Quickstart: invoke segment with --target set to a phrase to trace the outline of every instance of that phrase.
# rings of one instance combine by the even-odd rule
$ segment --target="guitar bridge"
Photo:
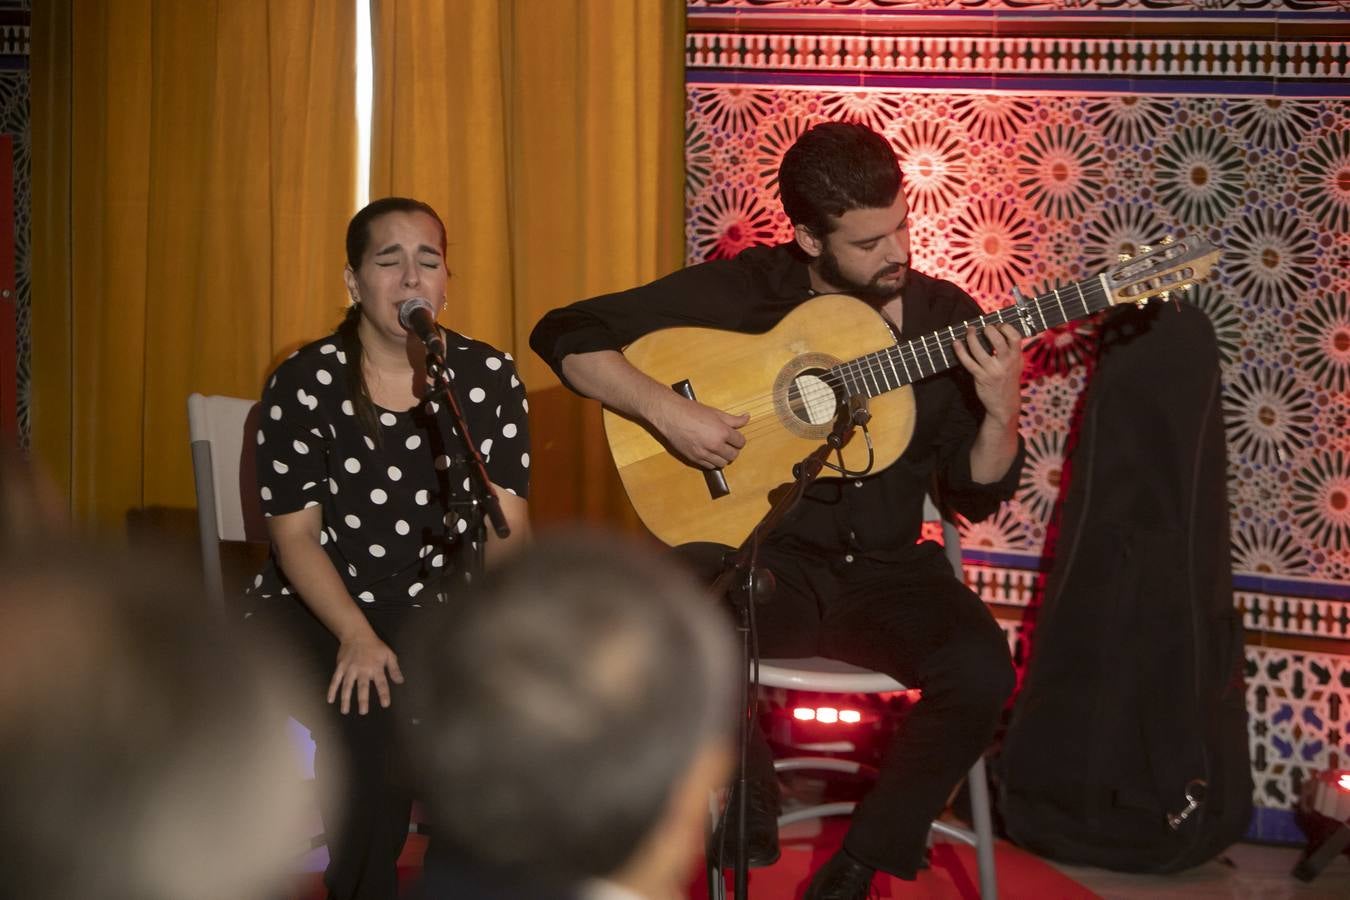
[[[722,468],[718,467],[710,470],[703,470],[703,475],[711,498],[715,500],[730,494],[730,490]],[[671,385],[672,390],[690,400],[698,402],[689,379],[686,379]]]

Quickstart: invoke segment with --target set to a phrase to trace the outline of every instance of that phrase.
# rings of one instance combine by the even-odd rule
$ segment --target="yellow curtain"
[[[355,205],[354,7],[327,0],[69,0],[48,0],[34,12],[35,171],[34,176],[34,256],[33,439],[36,456],[69,492],[75,522],[107,528],[117,526],[134,507],[194,505],[184,402],[191,391],[257,396],[265,373],[281,353],[333,326],[342,311],[343,228]]]
[[[431,204],[445,220],[452,282],[447,292],[447,323],[464,333],[504,348],[508,343],[512,315],[509,217],[504,122],[504,82],[500,57],[506,4],[476,0],[376,0],[375,33],[375,95],[371,157],[371,198],[391,195],[412,196]]]
[[[527,349],[528,332],[546,310],[584,297],[633,286],[679,267],[683,253],[683,1],[669,0],[379,0],[376,18],[376,105],[372,157],[372,196],[403,194],[431,201],[447,222],[452,280],[445,323],[514,353],[530,391],[533,456],[532,515],[542,524],[579,519],[632,525],[634,520],[605,451],[597,406],[574,398]]]

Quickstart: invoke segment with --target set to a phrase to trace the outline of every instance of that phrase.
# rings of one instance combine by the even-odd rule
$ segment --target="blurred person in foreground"
[[[232,642],[227,629],[209,614],[205,598],[183,589],[198,577],[151,559],[85,547],[49,545],[44,550],[0,555],[0,768],[5,774],[4,800],[0,807],[1,898],[20,900],[248,900],[275,896],[287,866],[305,847],[306,813],[298,764],[276,724],[283,716],[277,679]]]
[[[702,849],[710,792],[724,784],[730,772],[735,716],[735,650],[721,613],[692,576],[621,538],[594,535],[541,541],[489,576],[425,634],[411,661],[421,677],[408,683],[420,718],[415,759],[440,853],[426,863],[424,898],[577,898],[581,900],[664,900],[684,895],[692,864]]]

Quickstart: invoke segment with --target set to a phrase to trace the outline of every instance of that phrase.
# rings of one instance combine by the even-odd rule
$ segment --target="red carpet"
[[[819,834],[806,834],[812,823],[802,823],[788,830],[782,844],[782,858],[772,867],[750,871],[750,900],[797,900],[804,892],[811,874],[835,851],[842,839],[847,820],[837,819],[821,820]],[[974,850],[964,845],[939,842],[934,847],[931,869],[922,871],[915,882],[904,882],[886,876],[875,879],[876,895],[883,900],[902,898],[909,900],[976,900],[978,896],[978,873]],[[1098,896],[1044,862],[1004,841],[995,843],[999,893],[1001,900],[1091,900]],[[327,856],[320,851],[306,859],[305,872],[298,879],[287,900],[320,900],[324,895],[319,874]],[[421,858],[425,850],[425,837],[411,836],[400,860],[400,882],[405,888],[420,875]],[[700,860],[698,877],[690,884],[689,900],[708,900]]]
[[[803,895],[811,875],[840,846],[847,823],[846,819],[832,818],[821,821],[820,833],[782,840],[782,858],[771,868],[750,870],[749,891],[750,900],[795,900]],[[974,849],[962,844],[940,842],[934,845],[931,869],[921,871],[916,881],[907,882],[879,875],[874,884],[877,897],[935,900],[975,900],[979,897],[978,872]],[[1098,896],[1041,860],[1004,841],[995,844],[999,894],[1001,900],[1091,900]],[[706,886],[700,878],[690,889],[690,900],[707,900]],[[810,823],[803,823],[786,833],[799,834],[795,828],[810,827]]]

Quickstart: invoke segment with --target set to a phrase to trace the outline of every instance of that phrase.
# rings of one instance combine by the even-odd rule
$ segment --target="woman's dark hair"
[[[349,222],[346,237],[346,253],[348,266],[355,272],[359,269],[370,242],[370,226],[375,220],[389,213],[425,213],[435,221],[440,233],[440,249],[444,258],[447,247],[447,234],[443,221],[430,205],[414,199],[402,197],[386,197],[372,201],[356,213]],[[364,378],[362,364],[362,347],[359,339],[358,328],[362,313],[360,303],[351,303],[337,329],[348,363],[346,367],[346,387],[357,417],[364,431],[378,443],[380,439],[377,417]]]
[[[833,231],[836,219],[852,209],[877,209],[891,206],[900,190],[901,174],[893,149],[885,138],[862,124],[832,122],[818,125],[804,132],[784,155],[779,171],[779,187],[784,210],[792,224],[804,226],[821,239]]]
[[[356,213],[349,222],[346,237],[346,252],[348,265],[355,271],[359,269],[370,240],[370,226],[373,221],[387,214],[396,212],[407,213],[421,212],[431,217],[436,223],[440,232],[440,248],[444,256],[447,246],[446,230],[442,220],[431,206],[421,201],[404,197],[386,197],[372,201]]]

